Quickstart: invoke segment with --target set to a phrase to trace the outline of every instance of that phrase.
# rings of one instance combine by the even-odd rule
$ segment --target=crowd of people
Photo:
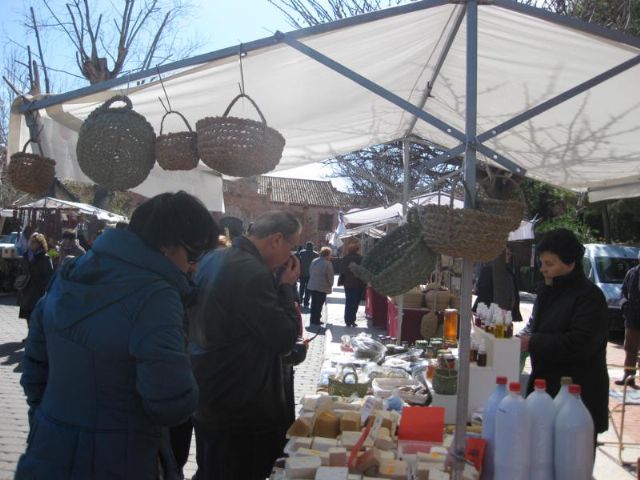
[[[277,211],[261,215],[246,229],[216,223],[199,199],[180,191],[158,195],[137,207],[127,228],[105,230],[85,254],[72,234],[66,235],[59,250],[60,260],[55,271],[44,235],[32,232],[25,256],[29,278],[19,293],[20,314],[29,324],[21,381],[29,407],[30,431],[27,448],[18,465],[15,479],[125,478],[180,479],[187,460],[193,432],[196,439],[197,479],[266,479],[285,445],[285,432],[294,419],[293,367],[306,359],[301,310],[310,306],[310,324],[320,324],[327,295],[332,292],[335,275],[329,247],[316,252],[311,241],[293,253],[300,242],[301,224],[293,214]],[[537,377],[546,379],[550,395],[557,392],[561,376],[570,376],[582,386],[583,399],[594,420],[596,434],[607,429],[608,376],[606,367],[607,305],[601,292],[584,276],[581,260],[585,250],[572,232],[560,229],[546,234],[537,247],[544,279],[528,325],[520,336],[522,350],[531,354],[532,368],[529,391]],[[358,242],[345,244],[339,279],[345,293],[344,323],[353,327],[365,287],[348,266],[362,261]],[[630,273],[626,294],[638,288],[638,273]],[[637,349],[629,338],[629,350],[635,349],[626,371],[634,374]]]

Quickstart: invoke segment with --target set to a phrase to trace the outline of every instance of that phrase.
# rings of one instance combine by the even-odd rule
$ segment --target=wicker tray
[[[351,371],[344,373],[340,378],[333,376],[329,376],[328,381],[328,393],[331,395],[336,395],[345,397],[349,397],[355,393],[358,397],[364,397],[367,393],[370,387],[370,382],[364,383],[358,383],[358,376],[354,367],[345,367],[345,368],[350,368]],[[355,383],[345,383],[345,380],[349,377],[353,377]]]
[[[284,137],[276,130],[268,126],[264,116],[258,106],[248,95],[241,93],[233,99],[221,117],[207,117],[197,121],[196,126],[198,151],[201,159],[209,167],[221,173],[232,176],[243,177],[258,175],[269,172],[275,168],[281,159],[285,143]],[[232,107],[241,98],[247,98],[256,109],[261,118],[260,122],[254,120],[227,116]]]

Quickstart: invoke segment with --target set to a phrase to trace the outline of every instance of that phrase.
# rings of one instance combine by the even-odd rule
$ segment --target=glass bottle
[[[487,358],[486,347],[484,342],[483,340],[480,344],[477,355],[477,364],[479,367],[483,367],[487,366]]]

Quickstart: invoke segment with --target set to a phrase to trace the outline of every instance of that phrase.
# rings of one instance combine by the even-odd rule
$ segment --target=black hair
[[[210,213],[199,199],[183,191],[175,193],[163,193],[151,198],[136,208],[131,217],[129,229],[141,238],[145,244],[158,250],[161,246],[176,246],[185,245],[194,250],[210,250],[216,247],[220,230]]]
[[[550,252],[556,254],[563,263],[567,265],[574,263],[576,269],[582,269],[582,260],[585,251],[584,247],[572,231],[565,229],[557,229],[546,232],[538,244],[536,248],[538,255],[545,252]]]
[[[244,230],[243,221],[236,217],[226,216],[220,219],[219,224],[221,230],[227,229],[229,238],[233,239],[244,234]]]
[[[308,251],[309,250],[313,249],[313,243],[311,241],[307,241],[305,247]]]

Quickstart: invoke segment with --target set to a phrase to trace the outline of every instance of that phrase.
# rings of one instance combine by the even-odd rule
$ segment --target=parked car
[[[627,271],[638,263],[638,256],[640,248],[620,245],[602,244],[586,244],[583,262],[584,271],[587,276],[595,285],[599,287],[605,296],[608,306],[610,330],[624,330],[624,324],[621,314],[622,295],[621,290],[623,280]]]

